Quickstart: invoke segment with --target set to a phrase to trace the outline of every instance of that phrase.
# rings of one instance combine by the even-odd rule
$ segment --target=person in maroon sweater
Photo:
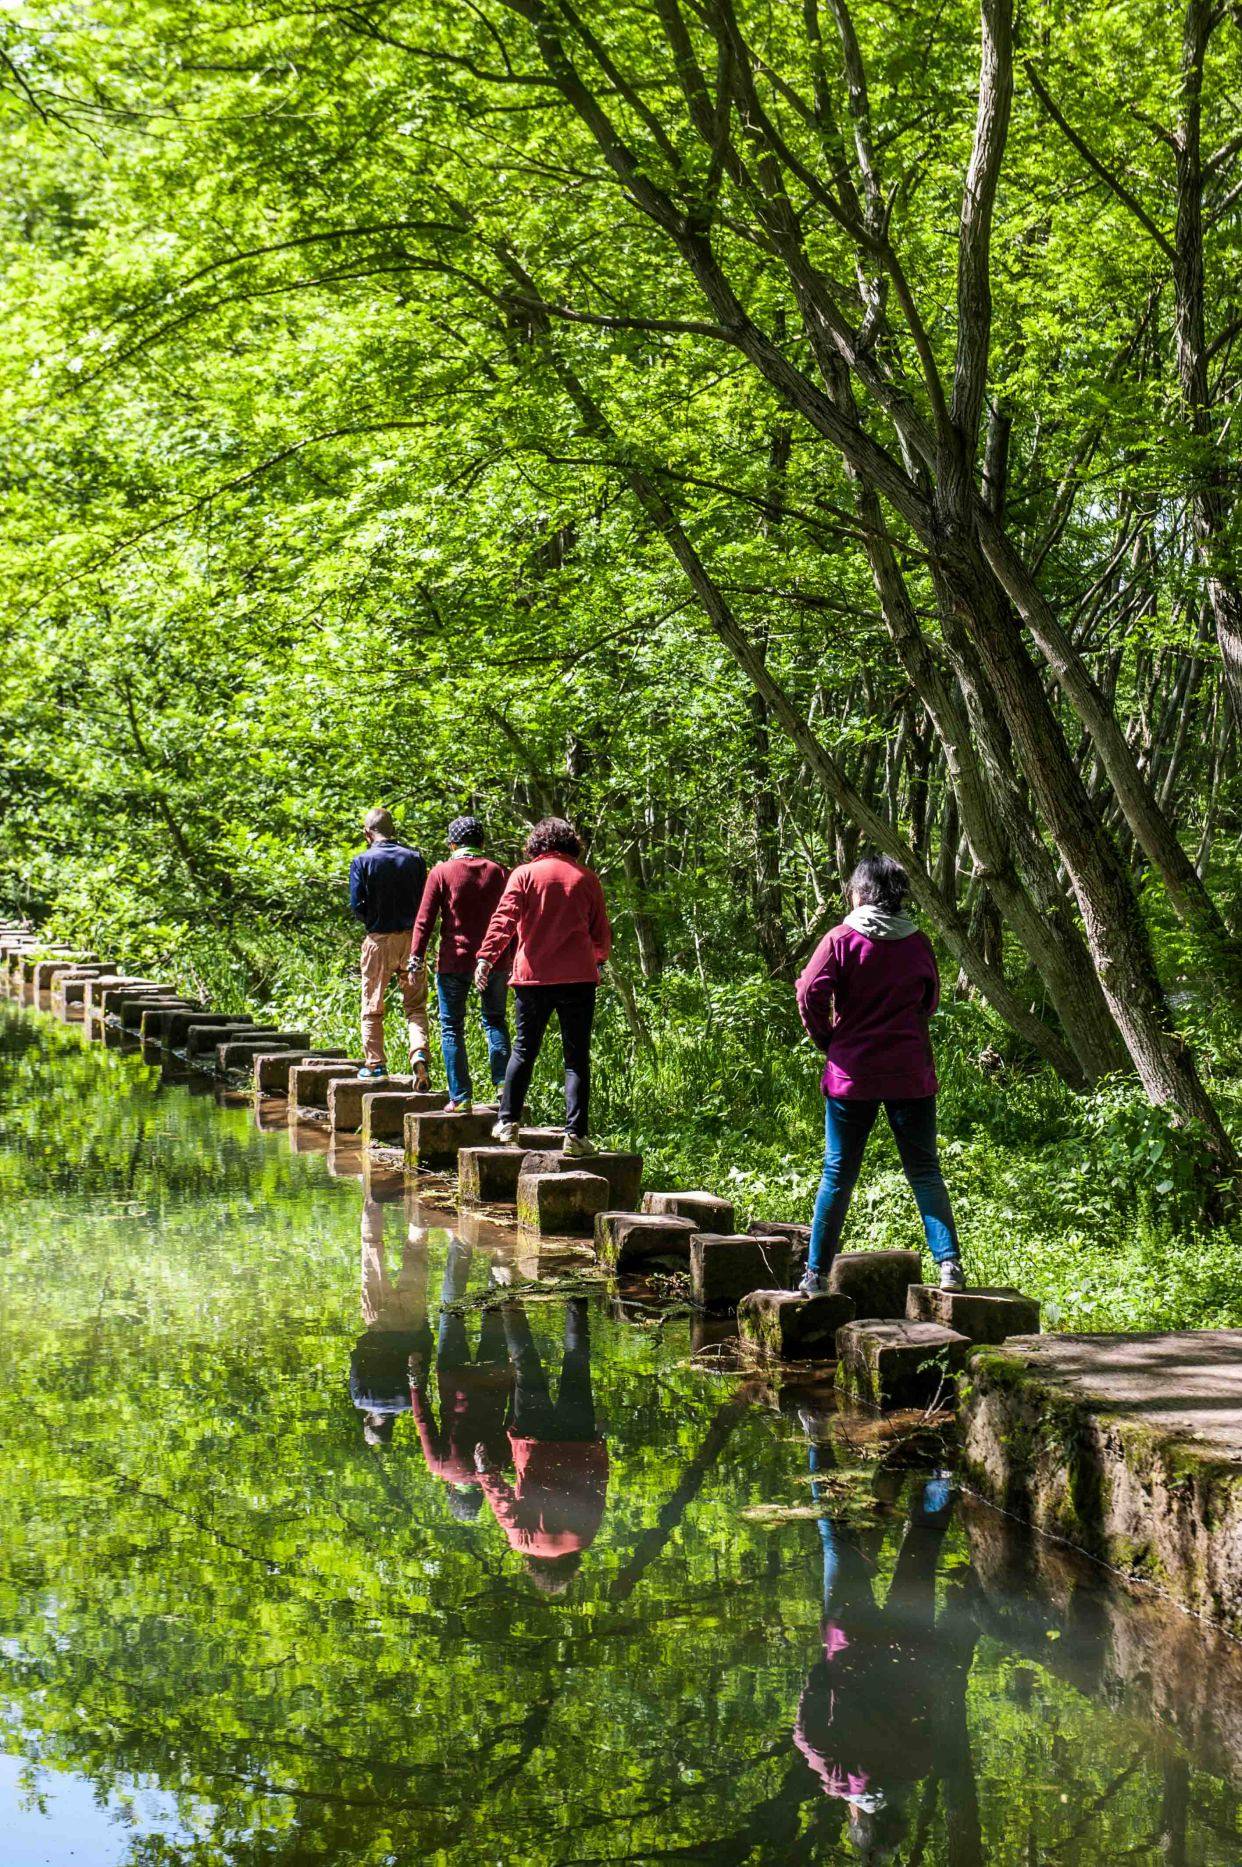
[[[516,944],[511,975],[516,1004],[516,1033],[502,1092],[494,1138],[506,1144],[515,1141],[530,1081],[549,1022],[555,1012],[560,1025],[565,1071],[566,1116],[565,1155],[589,1155],[590,1044],[598,978],[611,950],[612,933],[598,876],[581,862],[581,841],[571,823],[550,817],[535,825],[525,844],[525,862],[514,871],[495,910],[479,953],[475,981],[481,992],[488,988],[493,972]]]
[[[597,1430],[591,1375],[587,1301],[578,1297],[565,1306],[563,1356],[557,1400],[552,1402],[549,1382],[524,1309],[517,1301],[505,1305],[502,1314],[514,1380],[508,1434],[516,1474],[512,1485],[485,1442],[475,1448],[475,1464],[483,1491],[512,1549],[523,1557],[528,1574],[542,1593],[564,1594],[599,1529],[605,1509],[609,1467],[607,1444]]]
[[[436,968],[442,1051],[452,1112],[470,1112],[473,1092],[465,1033],[466,1008],[472,976],[485,933],[505,887],[505,870],[483,853],[484,830],[477,816],[457,816],[448,827],[450,858],[430,870],[412,933],[409,971],[414,979],[425,965],[428,946],[437,920],[440,928]],[[503,1084],[510,1055],[510,1040],[506,1017],[507,979],[503,970],[496,968],[481,996],[481,1010],[493,1087]]]

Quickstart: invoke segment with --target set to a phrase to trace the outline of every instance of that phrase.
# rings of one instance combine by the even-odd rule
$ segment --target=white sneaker
[[[491,1132],[493,1140],[505,1145],[510,1145],[518,1142],[519,1124],[514,1121],[497,1120]]]
[[[574,1158],[582,1158],[591,1156],[598,1152],[588,1138],[572,1135],[567,1133],[562,1144],[562,1152],[565,1157]]]
[[[950,1259],[940,1262],[939,1288],[943,1291],[952,1292],[962,1292],[966,1288],[963,1270],[960,1261],[956,1259]]]
[[[813,1272],[808,1269],[803,1275],[796,1289],[796,1294],[806,1297],[829,1293],[829,1277],[825,1274]]]

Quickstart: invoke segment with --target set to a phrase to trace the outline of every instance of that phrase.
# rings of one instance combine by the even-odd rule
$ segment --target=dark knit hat
[[[484,828],[481,820],[472,815],[462,815],[452,820],[448,827],[447,835],[450,846],[457,848],[482,845],[484,838]]]

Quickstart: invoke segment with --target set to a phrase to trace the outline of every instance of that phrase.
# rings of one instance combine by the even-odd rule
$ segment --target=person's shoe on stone
[[[964,1275],[961,1263],[956,1259],[947,1259],[940,1263],[939,1287],[942,1291],[961,1292],[966,1288]]]
[[[592,1155],[597,1151],[587,1137],[574,1135],[566,1133],[562,1146],[562,1152],[565,1157],[572,1158],[582,1158]]]
[[[827,1274],[808,1270],[803,1275],[796,1289],[796,1293],[805,1297],[827,1294],[829,1290],[829,1278]]]
[[[471,1114],[474,1110],[471,1098],[465,1098],[455,1102],[451,1100],[446,1104],[445,1113]]]
[[[429,1091],[431,1086],[430,1074],[426,1058],[421,1055],[412,1053],[410,1060],[410,1073],[412,1078],[414,1091],[418,1093],[425,1093]]]
[[[492,1139],[504,1145],[510,1145],[517,1142],[519,1129],[519,1124],[515,1121],[498,1120],[494,1125],[491,1132]]]
[[[386,1065],[365,1065],[357,1071],[357,1080],[378,1080],[386,1078],[388,1074]]]

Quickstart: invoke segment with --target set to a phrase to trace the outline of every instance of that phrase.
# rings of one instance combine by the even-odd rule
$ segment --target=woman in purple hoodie
[[[869,1135],[882,1104],[914,1194],[943,1290],[964,1289],[959,1244],[936,1143],[936,1077],[928,1026],[939,1000],[939,975],[931,943],[903,911],[910,890],[907,874],[892,857],[863,858],[847,885],[851,913],[821,941],[797,983],[797,1002],[804,1027],[827,1058],[821,1084],[826,1106],[824,1168],[814,1210],[807,1270],[799,1289],[808,1296],[827,1290],[830,1265],[836,1253]]]

